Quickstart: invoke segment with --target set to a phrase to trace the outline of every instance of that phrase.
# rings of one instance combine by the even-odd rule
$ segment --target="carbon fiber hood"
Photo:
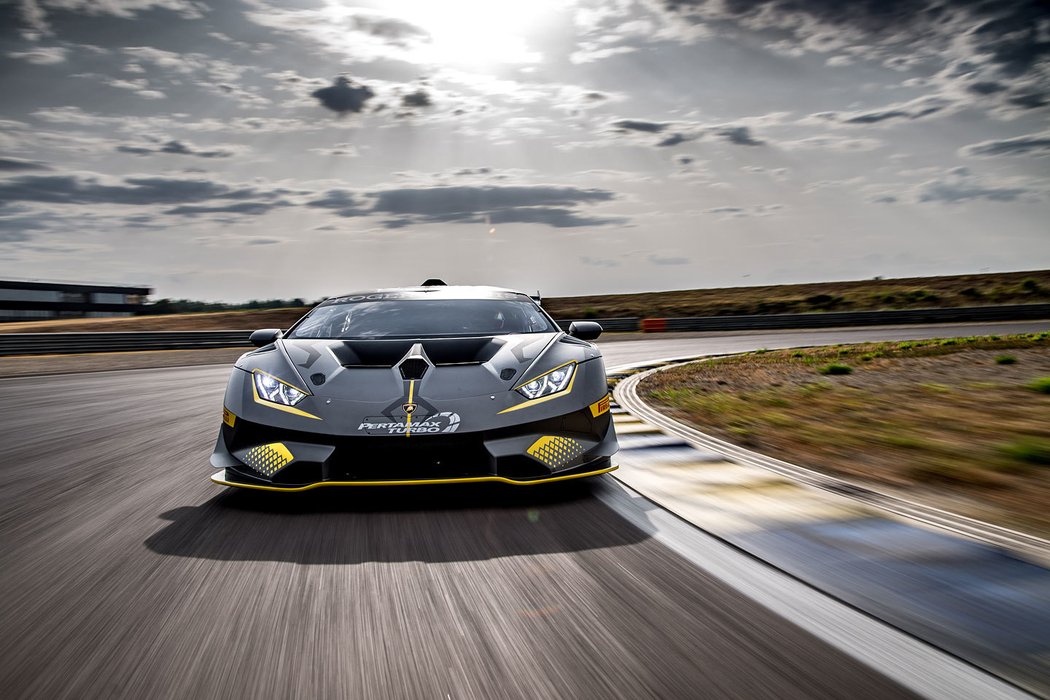
[[[306,386],[318,397],[376,399],[401,396],[405,390],[399,363],[412,351],[425,359],[428,365],[418,383],[418,395],[437,400],[462,398],[506,391],[521,382],[529,369],[549,350],[560,334],[544,333],[482,337],[405,340],[317,340],[303,339],[281,340],[278,344]],[[575,347],[572,359],[583,360],[582,347]]]

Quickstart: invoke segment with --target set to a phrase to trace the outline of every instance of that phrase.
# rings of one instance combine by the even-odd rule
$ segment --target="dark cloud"
[[[372,89],[364,85],[357,85],[344,76],[336,78],[333,85],[315,91],[310,95],[319,100],[323,106],[339,114],[358,113],[362,111],[366,102],[374,96]]]
[[[441,213],[490,212],[524,206],[571,206],[583,203],[605,202],[616,198],[613,192],[597,189],[582,189],[574,187],[537,185],[533,186],[457,186],[422,188],[403,188],[370,193],[375,199],[373,209],[378,212],[398,214],[431,215]]]
[[[357,195],[346,190],[338,189],[327,190],[320,198],[307,202],[307,206],[331,210],[339,216],[348,217],[363,216],[368,214],[368,210],[362,207],[362,201]]]
[[[900,110],[887,110],[861,114],[844,120],[844,123],[853,124],[871,124],[894,119],[906,119],[911,117],[908,113]]]
[[[613,122],[610,126],[615,129],[623,131],[636,131],[648,133],[658,133],[663,131],[671,125],[669,123],[630,119],[624,119]]]
[[[352,17],[351,24],[354,30],[382,39],[390,45],[403,47],[408,46],[412,39],[429,39],[429,33],[423,29],[406,21],[390,17],[359,14]]]
[[[1028,92],[1013,94],[1006,98],[1006,102],[1011,105],[1025,109],[1035,109],[1043,107],[1050,103],[1050,98],[1044,93],[1034,92]]]
[[[1032,134],[1000,140],[992,140],[969,145],[961,149],[960,153],[965,156],[978,157],[1024,155],[1034,155],[1043,156],[1050,155],[1050,131],[1038,134]]]
[[[203,158],[226,158],[234,155],[234,151],[228,148],[223,148],[208,150],[198,148],[186,142],[177,140],[171,140],[155,146],[145,145],[118,145],[115,150],[120,152],[138,155],[167,154],[191,156]]]
[[[0,171],[29,171],[50,170],[50,167],[42,163],[14,158],[0,158]]]
[[[0,203],[26,201],[66,204],[120,204],[135,205],[196,203],[213,199],[227,199],[238,200],[274,198],[289,191],[280,189],[261,191],[252,187],[236,188],[207,179],[187,179],[156,177],[128,177],[115,184],[102,183],[98,178],[69,175],[25,175],[0,181]]]
[[[277,207],[288,206],[289,202],[279,201],[274,202],[256,201],[245,201],[231,204],[210,206],[204,205],[181,205],[164,212],[165,214],[194,216],[195,215],[217,213],[230,213],[250,215],[262,215]]]
[[[716,133],[727,141],[736,145],[755,146],[764,145],[763,141],[757,139],[752,136],[749,128],[745,126],[727,126],[719,129]]]
[[[408,107],[426,107],[431,105],[432,103],[430,96],[427,92],[422,89],[418,89],[413,92],[404,95],[401,101],[402,105]]]
[[[965,168],[954,168],[939,178],[922,183],[917,190],[917,198],[919,202],[936,202],[952,204],[976,200],[985,200],[999,202],[1012,202],[1036,193],[1027,187],[987,182],[973,175]]]
[[[999,82],[993,81],[978,81],[968,85],[967,88],[972,93],[980,95],[990,95],[1007,90],[1007,86]]]
[[[1037,109],[1050,103],[1045,96],[1046,66],[1050,53],[1046,27],[1050,24],[1050,4],[1043,0],[1000,2],[987,0],[804,0],[661,0],[668,15],[688,25],[705,22],[735,25],[747,31],[789,36],[775,42],[790,54],[841,52],[834,59],[868,58],[903,70],[940,61],[946,69],[931,82],[936,89],[943,89],[957,83],[970,93],[984,97],[990,105],[1002,104],[1007,109]],[[864,125],[895,119],[913,119],[922,116],[905,110],[885,110],[856,116],[849,123]]]
[[[441,222],[480,223],[487,217],[492,224],[505,223],[540,223],[556,227],[596,226],[626,223],[623,218],[582,215],[575,207],[586,204],[611,201],[616,195],[606,190],[558,186],[536,185],[532,186],[449,186],[426,188],[404,188],[368,193],[374,202],[370,213],[388,214],[394,217],[383,222],[388,228],[398,228],[414,223],[437,223]]]
[[[697,137],[693,136],[687,136],[680,133],[674,133],[662,139],[656,143],[656,147],[672,147],[688,141],[693,140]]]

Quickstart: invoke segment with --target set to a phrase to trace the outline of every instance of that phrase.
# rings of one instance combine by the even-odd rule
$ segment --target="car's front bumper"
[[[545,483],[598,475],[617,468],[610,462],[618,447],[609,410],[596,415],[589,407],[563,415],[489,431],[431,435],[393,436],[340,436],[291,430],[237,418],[232,425],[224,424],[210,463],[221,471],[212,476],[212,481],[223,485],[279,491],[300,491],[329,485],[391,485],[496,482],[520,485]]]

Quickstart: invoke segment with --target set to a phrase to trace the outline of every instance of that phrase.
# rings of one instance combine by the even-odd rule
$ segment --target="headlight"
[[[535,378],[517,387],[517,391],[528,399],[534,399],[560,392],[566,389],[570,384],[576,368],[576,362],[570,362]]]
[[[254,384],[260,399],[288,406],[294,406],[304,398],[307,394],[292,386],[274,377],[256,369],[253,373]]]

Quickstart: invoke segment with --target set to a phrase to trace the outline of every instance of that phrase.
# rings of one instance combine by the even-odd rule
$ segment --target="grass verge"
[[[921,341],[891,342],[750,353],[681,366],[650,376],[639,389],[647,401],[708,433],[795,463],[900,492],[972,516],[1050,537],[1050,331],[1037,334],[936,339]]]

